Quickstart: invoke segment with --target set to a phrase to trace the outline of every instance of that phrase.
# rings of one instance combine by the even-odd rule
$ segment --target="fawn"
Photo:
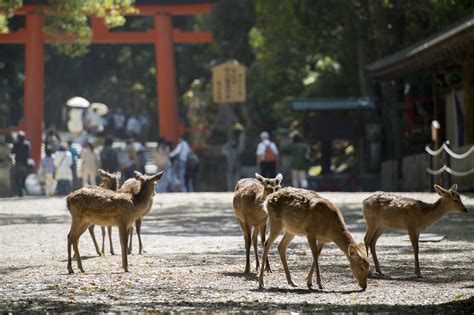
[[[269,195],[265,201],[264,208],[268,213],[269,217],[270,233],[264,247],[262,261],[267,258],[270,247],[282,230],[286,231],[278,246],[280,256],[285,272],[288,284],[292,286],[296,286],[291,278],[286,257],[286,250],[295,235],[306,236],[313,255],[313,262],[307,280],[308,288],[312,288],[312,278],[315,267],[318,287],[323,290],[319,269],[318,258],[325,243],[334,242],[341,251],[343,251],[349,261],[352,272],[360,287],[365,290],[367,286],[367,277],[369,269],[369,261],[362,244],[356,243],[347,228],[340,210],[328,200],[322,197],[318,193],[309,190],[287,187]],[[260,288],[264,288],[263,270],[260,270],[259,281]]]
[[[265,236],[266,224],[268,215],[263,208],[263,203],[267,195],[279,189],[283,177],[280,173],[274,178],[266,178],[256,173],[256,179],[250,178],[245,178],[238,181],[236,186],[233,200],[234,214],[238,218],[244,234],[246,254],[246,259],[245,274],[250,273],[250,238],[252,226],[254,229],[252,239],[256,260],[256,268],[258,272],[259,266],[258,251],[257,247],[258,235],[260,232],[262,245],[265,243]],[[268,271],[272,271],[267,258],[265,265]]]
[[[78,239],[89,226],[91,224],[96,224],[106,226],[118,226],[122,253],[122,266],[125,272],[128,272],[127,243],[127,236],[128,230],[138,218],[139,218],[147,211],[155,190],[156,183],[162,176],[164,172],[160,172],[151,176],[142,175],[139,173],[135,173],[135,178],[141,182],[141,187],[139,192],[135,195],[127,193],[116,192],[98,187],[92,187],[86,186],[70,194],[67,198],[67,205],[72,217],[72,221],[70,231],[68,235],[68,271],[71,275],[73,272],[71,260],[71,246],[73,246],[79,270],[84,273],[78,247]]]
[[[367,230],[364,239],[367,255],[369,247],[373,257],[376,271],[381,275],[382,274],[376,252],[376,243],[378,239],[383,233],[385,228],[401,229],[408,231],[414,252],[415,260],[415,272],[418,277],[421,277],[418,255],[419,251],[419,247],[418,242],[420,233],[447,214],[449,212],[465,213],[468,209],[463,205],[455,183],[448,191],[437,185],[433,185],[440,197],[435,203],[431,204],[414,199],[382,192],[377,192],[363,201],[363,214],[367,224]]]

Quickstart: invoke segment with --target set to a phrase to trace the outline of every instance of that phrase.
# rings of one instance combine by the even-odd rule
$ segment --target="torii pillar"
[[[212,0],[199,3],[186,3],[163,5],[158,4],[144,5],[136,5],[140,16],[153,16],[155,24],[153,29],[142,32],[110,32],[101,20],[96,17],[92,16],[93,44],[142,44],[146,43],[155,45],[155,58],[157,69],[156,79],[158,99],[157,108],[160,134],[169,141],[176,142],[179,136],[178,110],[177,105],[174,43],[212,43],[212,34],[208,32],[188,32],[172,28],[172,15],[192,15],[202,13],[210,13],[212,9]],[[40,161],[42,140],[44,113],[44,44],[52,42],[51,38],[46,38],[42,32],[44,18],[41,12],[48,5],[24,5],[14,12],[19,15],[26,15],[26,28],[10,33],[0,35],[0,44],[25,44],[25,74],[23,123],[15,128],[0,129],[0,132],[7,132],[24,128],[31,143],[31,155],[38,167]]]
[[[44,63],[43,59],[44,55],[44,38],[42,30],[44,18],[42,14],[34,12],[26,16],[26,32],[25,55],[25,71],[24,94],[24,108],[23,112],[24,126],[26,134],[26,138],[31,142],[31,156],[35,161],[37,167],[39,166],[41,155],[42,135],[44,116]]]
[[[154,33],[156,37],[155,44],[155,54],[157,69],[157,73],[156,78],[157,82],[158,102],[158,119],[160,127],[160,133],[165,139],[175,141],[179,138],[178,122],[178,114],[176,88],[176,74],[175,69],[174,46],[172,32],[172,16],[166,13],[161,13],[154,17],[155,28],[160,30]]]

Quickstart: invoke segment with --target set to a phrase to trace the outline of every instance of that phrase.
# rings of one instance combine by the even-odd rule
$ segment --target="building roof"
[[[462,65],[462,58],[457,58],[467,51],[472,51],[474,47],[474,13],[439,32],[400,51],[376,61],[366,66],[365,69],[369,76],[374,77],[396,77],[406,73],[424,69],[446,69]]]
[[[317,111],[340,110],[357,110],[366,109],[371,110],[375,109],[375,104],[372,98],[365,97],[359,98],[353,97],[348,98],[328,98],[306,99],[295,99],[290,101],[293,110],[310,110]]]

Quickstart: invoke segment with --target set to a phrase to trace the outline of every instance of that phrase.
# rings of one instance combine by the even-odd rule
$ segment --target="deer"
[[[98,187],[100,187],[114,191],[118,191],[119,187],[120,178],[121,176],[120,172],[110,173],[104,170],[100,169],[97,171],[102,178],[102,184]],[[94,231],[95,225],[91,224],[88,229],[94,244],[96,251],[99,256],[105,255],[105,227],[101,225],[102,237],[102,249],[100,250],[96,239]],[[110,250],[111,255],[114,255],[113,245],[112,244],[111,227],[108,227],[108,234],[109,238]]]
[[[73,274],[71,255],[71,246],[74,250],[78,267],[81,272],[84,272],[78,248],[78,239],[91,224],[95,224],[105,226],[118,226],[122,253],[122,266],[125,272],[128,272],[127,237],[128,230],[138,218],[140,218],[148,209],[150,201],[153,197],[155,191],[156,183],[164,173],[163,171],[150,176],[145,175],[135,172],[135,179],[141,182],[140,191],[135,195],[128,193],[116,192],[99,187],[84,187],[68,195],[67,200],[67,206],[72,218],[71,227],[67,237],[68,249],[68,263],[67,267],[69,274]]]
[[[141,226],[144,216],[148,215],[151,209],[153,203],[153,199],[150,199],[146,210],[141,217],[138,218],[135,222],[135,226],[138,239],[139,243],[139,254],[143,254],[143,244],[141,238]],[[119,190],[119,191],[123,192],[127,192],[133,194],[137,194],[140,189],[141,183],[134,178],[129,178],[131,179],[127,179]],[[132,254],[132,247],[133,225],[129,230],[128,234],[129,242],[128,250],[128,254]],[[143,176],[140,172],[137,171],[135,172]],[[153,196],[156,195],[154,191]]]
[[[114,191],[117,191],[127,193],[131,193],[133,196],[139,192],[141,183],[134,178],[130,178],[125,181],[123,185],[119,188],[119,183],[121,175],[120,172],[110,173],[101,169],[98,170],[98,171],[102,178],[103,182],[100,187]],[[99,250],[99,247],[95,237],[94,230],[95,225],[93,224],[89,226],[89,231],[98,255],[101,256],[105,254],[105,227],[101,225],[102,235],[102,250]],[[141,240],[140,230],[141,224],[143,218],[140,218],[135,222],[137,233],[139,240],[140,250],[139,252],[141,255],[143,246]],[[107,230],[109,238],[110,250],[111,255],[115,255],[112,240],[112,227],[108,225]],[[131,254],[132,248],[132,236],[133,228],[131,228],[128,233],[129,235],[130,243],[128,249],[128,254]],[[149,208],[146,214],[150,211],[152,204],[152,200],[150,200]]]
[[[415,263],[415,272],[417,277],[421,277],[421,273],[419,265],[419,237],[420,233],[450,212],[461,213],[468,213],[457,190],[457,185],[455,184],[448,190],[436,185],[433,186],[440,197],[436,202],[431,204],[415,199],[383,192],[377,192],[363,201],[363,214],[367,224],[367,228],[364,240],[366,252],[369,253],[369,247],[372,254],[376,271],[379,275],[383,275],[376,253],[376,242],[383,233],[386,228],[404,230],[408,232],[414,253]]]
[[[256,179],[252,178],[248,178],[240,179],[236,185],[233,200],[234,213],[240,224],[244,234],[246,257],[245,274],[250,274],[250,248],[252,240],[255,256],[257,273],[259,268],[259,262],[257,245],[259,233],[261,236],[262,247],[265,242],[265,235],[267,219],[268,215],[263,208],[263,203],[266,197],[271,193],[280,189],[280,185],[283,177],[280,173],[274,178],[266,178],[255,172]],[[265,261],[266,269],[271,273],[271,268],[267,258]],[[250,240],[252,226],[253,228],[253,234]]]
[[[282,230],[284,234],[278,246],[279,253],[285,272],[288,284],[297,288],[291,277],[287,262],[286,253],[287,248],[293,239],[295,235],[306,236],[313,258],[313,262],[307,278],[307,287],[311,289],[314,270],[316,268],[317,284],[319,289],[323,289],[321,281],[318,259],[325,243],[333,242],[344,253],[350,264],[352,273],[362,290],[366,290],[369,267],[369,261],[362,244],[357,244],[349,231],[339,208],[325,198],[313,191],[299,188],[287,187],[271,194],[265,199],[264,208],[268,213],[270,229],[270,234],[265,243],[262,257],[262,261],[267,258],[271,246]],[[264,272],[260,269],[259,282],[259,288],[264,290]]]

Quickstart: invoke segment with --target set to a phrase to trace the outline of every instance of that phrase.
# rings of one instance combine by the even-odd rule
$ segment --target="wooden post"
[[[175,68],[174,49],[172,33],[172,15],[163,13],[155,16],[155,54],[157,69],[157,76],[156,74],[158,97],[158,116],[160,135],[169,141],[176,142],[179,136],[178,131],[178,115],[176,89],[176,79]]]
[[[24,97],[24,111],[23,115],[25,123],[26,138],[31,142],[31,156],[34,160],[37,168],[39,165],[41,157],[41,151],[43,127],[44,107],[44,65],[43,61],[44,49],[44,40],[42,31],[43,27],[43,17],[39,12],[26,15],[26,20],[27,38],[25,48],[25,70]]]

